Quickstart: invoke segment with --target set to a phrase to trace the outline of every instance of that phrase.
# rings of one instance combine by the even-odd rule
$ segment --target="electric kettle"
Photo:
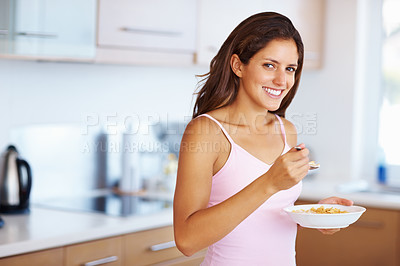
[[[30,165],[24,160],[20,158],[17,150],[15,146],[10,145],[2,155],[0,159],[0,213],[24,213],[29,211],[29,198],[32,182],[32,178]]]

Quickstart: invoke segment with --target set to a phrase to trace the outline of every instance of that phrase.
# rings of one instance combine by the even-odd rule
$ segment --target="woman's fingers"
[[[336,204],[348,206],[352,206],[353,205],[353,201],[344,198],[334,197],[328,197],[330,198],[323,199],[319,201],[319,204]]]

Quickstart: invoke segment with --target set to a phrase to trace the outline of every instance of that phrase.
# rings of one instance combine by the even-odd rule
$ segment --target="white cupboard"
[[[75,60],[88,60],[93,59],[95,55],[96,25],[96,0],[68,0],[70,1],[56,0],[49,1],[43,0],[0,0],[1,11],[8,18],[0,21],[1,34],[0,43],[0,55],[4,57],[23,57],[43,59],[57,59],[72,58]]]
[[[305,68],[312,69],[321,67],[322,59],[322,54],[325,0],[253,0],[245,3],[244,5],[242,1],[234,0],[199,0],[197,48],[196,63],[203,65],[208,65],[217,52],[220,47],[231,31],[244,19],[256,13],[268,11],[273,11],[281,13],[289,17],[302,36],[305,48]]]
[[[98,62],[135,63],[158,63],[173,64],[185,62],[189,64],[193,64],[193,57],[195,50],[196,26],[196,0],[149,0],[145,1],[135,0],[99,0],[98,37],[98,53],[96,58]]]

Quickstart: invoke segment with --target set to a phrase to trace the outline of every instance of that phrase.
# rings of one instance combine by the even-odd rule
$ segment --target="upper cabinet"
[[[56,59],[71,58],[79,60],[93,59],[96,51],[95,43],[96,37],[96,0],[68,0],[70,1],[56,0],[49,1],[43,0],[0,0],[0,54],[4,56],[17,57],[30,57],[42,59]]]
[[[289,17],[302,36],[305,48],[305,54],[304,67],[310,69],[315,69],[321,67],[322,58],[322,54],[325,1],[323,0],[254,0],[250,1],[245,4],[241,1],[235,0],[199,0],[197,50],[197,63],[204,65],[208,65],[232,30],[242,21],[249,16],[260,12],[273,11],[281,13]]]
[[[123,62],[151,63],[156,62],[170,64],[181,62],[193,63],[193,56],[195,51],[196,25],[196,0],[149,0],[145,1],[139,0],[99,0],[98,29],[98,53],[96,58],[98,62]]]
[[[276,11],[288,16],[301,33],[305,46],[305,68],[319,68],[321,64],[325,0],[253,0],[245,3],[241,0],[84,0],[0,0],[0,56],[47,59],[87,60],[102,63],[115,63],[163,65],[208,65],[230,32],[243,20],[253,14],[266,11]]]

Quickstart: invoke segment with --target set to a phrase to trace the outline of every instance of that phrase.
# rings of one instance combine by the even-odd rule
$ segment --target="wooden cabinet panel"
[[[35,252],[21,255],[8,257],[0,259],[0,266],[44,266],[42,265],[51,266],[58,266],[63,265],[63,248],[57,248],[53,249]]]
[[[400,211],[368,208],[357,222],[333,235],[324,235],[317,230],[313,229],[302,228],[298,231],[296,252],[297,262],[298,266],[315,266],[319,265],[330,266],[342,265],[343,266],[361,265],[366,266],[376,266],[380,265],[391,266],[400,265],[399,255]]]
[[[122,258],[122,237],[115,237],[113,238],[104,239],[65,247],[65,266],[80,266],[85,264],[85,263],[97,261],[103,261],[103,263],[110,261],[105,265],[110,266],[118,266],[123,265]]]
[[[174,240],[173,230],[172,226],[165,227],[131,234],[123,236],[124,248],[124,253],[125,261],[126,265],[146,265],[153,264],[183,256],[183,254],[176,248],[172,242],[170,242]],[[159,244],[163,244],[167,243],[164,248]],[[160,249],[158,249],[156,245],[160,245]]]

